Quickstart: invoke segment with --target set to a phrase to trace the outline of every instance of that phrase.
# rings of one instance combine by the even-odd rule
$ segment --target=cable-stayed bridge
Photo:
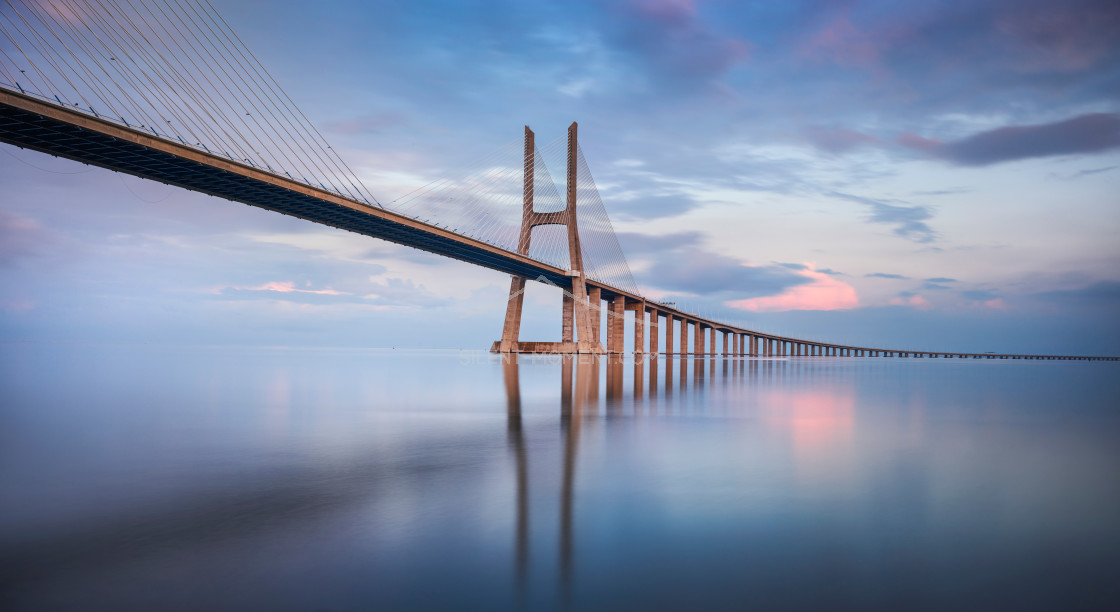
[[[0,11],[0,141],[263,208],[439,254],[512,275],[503,333],[492,349],[499,352],[623,353],[625,312],[634,311],[633,352],[689,355],[760,356],[866,356],[1110,360],[1116,357],[968,353],[868,347],[797,338],[749,329],[644,298],[632,275],[578,141],[578,127],[573,123],[565,136],[538,147],[534,133],[526,126],[523,140],[501,148],[452,176],[428,184],[391,202],[379,202],[207,0],[3,0]],[[518,337],[526,280],[548,283],[563,291],[563,324],[560,342],[524,342]]]

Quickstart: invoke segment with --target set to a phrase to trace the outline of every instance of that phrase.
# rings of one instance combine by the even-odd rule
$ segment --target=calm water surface
[[[231,610],[554,609],[608,610],[787,609],[1120,609],[1120,364],[909,359],[662,360],[649,364],[527,360],[507,365],[480,353],[337,350],[98,348],[0,345],[0,610]]]

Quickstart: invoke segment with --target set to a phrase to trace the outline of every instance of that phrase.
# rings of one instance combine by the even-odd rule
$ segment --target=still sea
[[[13,611],[89,610],[344,611],[373,610],[1120,610],[1120,363],[876,358],[573,360],[537,357],[507,363],[485,352],[258,348],[32,345],[0,345],[0,609]]]

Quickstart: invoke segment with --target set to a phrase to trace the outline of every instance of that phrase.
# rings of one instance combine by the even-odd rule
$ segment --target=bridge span
[[[520,319],[519,289],[523,291],[525,279],[547,282],[563,290],[565,305],[564,339],[560,342],[523,342],[511,326],[508,312],[503,341],[495,342],[494,351],[508,352],[623,353],[625,312],[633,311],[633,353],[646,354],[739,357],[873,357],[1059,360],[1116,360],[1120,357],[1100,356],[974,353],[847,345],[771,334],[712,320],[581,275],[578,265],[566,270],[528,257],[527,248],[513,252],[417,219],[301,182],[247,163],[242,163],[76,109],[0,86],[0,141],[37,151],[246,204],[438,254],[514,276],[511,305],[518,301],[516,319]],[[587,330],[571,319],[580,316],[575,310],[587,312]],[[578,223],[568,222],[576,242],[572,253],[578,253]],[[585,337],[583,342],[573,342],[576,330]],[[527,219],[533,216],[530,196]],[[569,201],[574,195],[574,185],[569,187]],[[601,342],[605,326],[605,349]]]

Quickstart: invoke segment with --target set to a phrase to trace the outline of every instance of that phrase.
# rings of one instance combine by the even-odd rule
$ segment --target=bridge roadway
[[[26,148],[246,204],[442,255],[505,273],[538,280],[542,278],[566,290],[572,287],[570,272],[425,222],[348,198],[248,164],[237,162],[183,143],[14,90],[0,87],[0,141]],[[1120,360],[1116,357],[939,352],[860,347],[786,337],[745,329],[684,312],[670,305],[648,301],[642,296],[587,279],[588,292],[608,302],[607,342],[607,352],[622,353],[622,311],[635,310],[634,353],[657,353],[659,329],[666,329],[666,355],[716,355],[716,332],[723,334],[724,356],[874,356],[1070,360]],[[693,347],[689,351],[687,331],[674,351],[672,339],[678,323],[681,329],[693,328]],[[647,352],[645,340],[647,328],[651,345]]]

